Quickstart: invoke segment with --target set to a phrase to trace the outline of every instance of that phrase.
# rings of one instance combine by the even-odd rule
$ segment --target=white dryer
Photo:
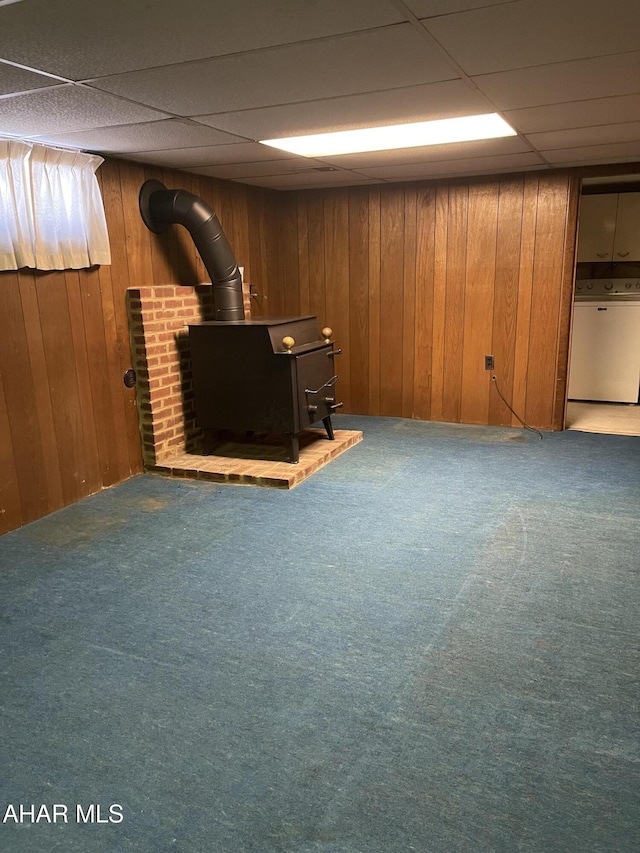
[[[569,399],[633,403],[638,403],[640,383],[640,279],[600,279],[576,281],[576,298],[574,309],[568,395]]]

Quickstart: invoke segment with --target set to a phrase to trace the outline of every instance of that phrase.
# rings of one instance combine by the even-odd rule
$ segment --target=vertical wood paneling
[[[142,471],[135,389],[124,388],[123,374],[131,365],[129,329],[125,297],[127,287],[208,281],[207,274],[187,230],[175,226],[159,236],[147,230],[139,215],[137,196],[145,179],[156,178],[170,188],[184,188],[206,199],[217,213],[240,264],[245,264],[257,292],[265,297],[279,261],[281,236],[277,233],[277,195],[266,190],[230,184],[195,175],[108,159],[99,171],[112,254],[112,265],[82,271],[0,273],[0,529],[0,534]],[[291,284],[290,296],[297,299],[298,279]],[[253,313],[264,313],[260,301],[253,302]]]
[[[261,191],[256,188],[247,187],[248,224],[251,240],[249,250],[249,270],[247,280],[252,286],[255,297],[252,302],[252,314],[266,315],[272,313],[269,301],[270,279],[265,247],[266,241],[264,234],[266,225],[265,221],[267,214],[265,197]]]
[[[129,457],[128,419],[134,426],[133,410],[132,417],[128,418],[128,408],[135,410],[135,389],[125,389],[123,382],[123,375],[129,364],[130,356],[129,346],[124,350],[127,342],[123,340],[123,335],[119,329],[110,266],[104,266],[99,269],[100,288],[102,296],[102,317],[106,356],[106,365],[107,385],[109,389],[113,434],[113,450],[110,465],[114,483],[119,482],[130,476],[132,469]]]
[[[380,315],[380,278],[381,256],[381,199],[379,187],[374,187],[369,192],[369,337],[369,404],[367,414],[379,414],[381,410],[380,405],[380,366],[381,362],[380,345],[381,324]]]
[[[34,403],[40,427],[40,437],[43,454],[43,464],[46,481],[46,490],[43,496],[47,502],[48,511],[63,505],[61,477],[57,461],[57,451],[51,399],[47,373],[36,287],[34,276],[28,273],[20,273],[18,277],[25,328],[29,353],[29,368],[34,385]]]
[[[335,271],[343,269],[345,250],[339,234],[348,240],[349,304],[341,309],[350,316],[350,341],[339,370],[351,380],[351,412],[405,416],[457,422],[520,425],[500,398],[491,377],[495,372],[500,389],[517,413],[542,429],[562,426],[575,231],[577,178],[570,192],[567,171],[547,173],[376,187],[347,189],[348,225],[336,215],[336,190],[299,192],[296,196],[296,223],[282,229],[282,239],[296,242],[298,268],[307,268],[310,312],[323,316],[323,307],[335,302]],[[484,355],[495,355],[494,372],[484,370]],[[289,295],[283,308],[290,311],[296,302]]]
[[[460,419],[466,423],[487,424],[489,414],[489,398],[491,375],[484,369],[484,356],[493,353],[493,314],[495,279],[495,264],[497,245],[497,222],[499,186],[497,182],[472,184],[469,189],[468,226],[463,337],[462,393]]]
[[[304,315],[311,313],[310,302],[309,246],[308,216],[306,199],[296,196],[296,225],[298,256],[298,277],[300,296],[300,312]],[[284,239],[290,239],[288,235]]]
[[[380,224],[380,414],[400,417],[402,410],[402,390],[403,372],[402,353],[403,349],[404,227],[404,190],[394,187],[383,187],[381,191]]]
[[[78,387],[78,379],[74,341],[74,326],[76,330],[76,346],[78,341],[76,323],[72,325],[71,314],[77,311],[77,300],[69,297],[65,274],[48,274],[37,277],[38,303],[42,326],[43,341],[54,424],[58,463],[61,476],[63,499],[65,505],[76,501],[85,494],[91,494],[92,486],[88,484],[85,492],[88,469],[95,470],[97,460],[84,458],[88,444],[94,446],[95,436],[83,434],[82,410]]]
[[[538,207],[538,174],[526,174],[524,186],[520,259],[518,278],[518,302],[516,322],[516,339],[513,359],[514,367],[513,393],[511,399],[512,409],[524,418],[527,389],[529,341],[531,326],[531,308],[534,258]],[[511,425],[516,426],[519,422],[517,416],[512,414]]]
[[[324,200],[322,194],[316,193],[309,196],[307,209],[308,219],[309,289],[310,293],[309,302],[311,313],[321,318],[326,316],[326,291],[325,252],[324,241],[325,237],[324,216]]]
[[[414,405],[414,373],[416,342],[415,322],[416,290],[417,201],[415,188],[407,187],[404,200],[404,240],[403,253],[404,261],[403,306],[402,363],[402,417],[412,417]]]
[[[318,317],[321,329],[325,324],[333,329],[340,346],[350,352],[350,305],[349,282],[349,214],[347,189],[331,190],[326,196],[324,208],[325,238],[324,244],[325,256],[325,294],[326,314]],[[340,370],[340,397],[347,410],[351,409],[350,389],[351,385],[350,361],[339,361],[336,368]]]
[[[433,330],[431,381],[431,418],[443,421],[445,336],[446,296],[447,280],[447,256],[449,192],[447,186],[437,188],[434,251],[434,265],[433,316],[432,326]]]
[[[144,167],[140,165],[122,161],[119,165],[122,202],[122,210],[124,225],[124,233],[129,282],[137,282],[142,286],[152,284],[154,280],[151,250],[151,243],[152,233],[146,227],[140,216],[138,204],[139,189],[146,179]],[[172,236],[177,234],[181,229],[177,228],[170,229]],[[165,183],[172,183],[168,179]]]
[[[21,525],[24,517],[20,500],[18,473],[16,467],[16,455],[13,445],[9,420],[9,412],[2,380],[2,373],[0,370],[0,535]]]
[[[288,238],[297,233],[298,221],[298,214],[295,196],[287,195],[280,202],[280,209],[278,239],[280,251],[280,274],[277,287],[280,298],[278,312],[282,313],[286,305],[286,311],[294,316],[301,315],[301,297],[299,277],[299,253],[297,240]]]
[[[413,379],[413,417],[420,419],[429,419],[431,415],[431,403],[433,347],[435,227],[435,210],[436,190],[432,187],[418,189],[416,216],[416,244],[415,317],[414,321],[415,341],[415,361]]]
[[[518,301],[518,291],[524,186],[524,179],[507,179],[500,182],[498,215],[494,305],[493,309],[492,350],[495,360],[495,374],[501,393],[508,399],[513,399],[513,386],[515,365],[513,355],[515,348]],[[496,384],[491,382],[489,422],[494,424],[511,425],[511,413],[497,392]]]
[[[113,304],[113,319],[105,314],[105,334],[109,350],[117,352],[119,368],[117,376],[112,376],[113,394],[117,386],[125,419],[125,433],[119,433],[120,442],[126,437],[125,449],[127,463],[123,473],[123,478],[142,471],[142,464],[135,388],[126,389],[122,382],[123,373],[131,366],[129,324],[125,296],[126,288],[136,284],[130,281],[127,258],[127,242],[125,238],[124,207],[119,163],[108,161],[99,170],[102,181],[103,198],[110,237],[111,253],[111,266],[99,268],[101,280],[108,275],[111,285]],[[158,268],[152,266],[155,284],[167,283],[172,278],[168,261]],[[151,247],[165,247],[165,241],[154,240]],[[168,257],[165,248],[162,253],[163,259]],[[148,176],[145,170],[145,181]]]
[[[9,435],[9,445],[13,451],[17,490],[19,497],[21,516],[28,520],[34,519],[48,511],[49,505],[40,428],[36,405],[37,400],[31,372],[28,342],[25,326],[17,274],[9,274],[4,277],[0,291],[0,316],[2,320],[2,333],[0,337],[0,372],[2,376]],[[11,497],[11,491],[8,484],[3,489]]]
[[[558,318],[558,346],[556,356],[556,390],[553,408],[552,428],[559,431],[565,427],[565,414],[567,395],[567,385],[570,354],[570,337],[575,269],[577,252],[577,230],[580,193],[580,179],[570,172],[568,190],[568,214],[566,218],[566,225],[563,262],[561,302]]]
[[[532,424],[543,424],[552,425],[554,403],[556,395],[556,361],[558,342],[558,319],[561,302],[564,255],[565,222],[568,203],[568,176],[565,172],[561,181],[559,175],[541,177],[539,183],[538,211],[534,257],[531,314],[528,362],[533,369],[528,372],[525,420]]]
[[[467,243],[468,235],[468,199],[469,189],[466,184],[451,186],[449,194],[449,220],[448,225],[445,321],[443,396],[443,417],[445,421],[456,422],[460,420],[462,394],[462,370],[464,323]]]
[[[103,396],[94,393],[90,365],[91,355],[98,357],[93,344],[94,329],[91,323],[87,324],[80,285],[80,276],[77,270],[65,272],[66,293],[70,322],[70,350],[63,356],[65,364],[64,368],[68,383],[68,393],[73,393],[74,406],[65,411],[65,415],[73,420],[73,428],[76,439],[76,456],[77,486],[81,495],[85,486],[89,489],[90,493],[99,490],[101,483],[101,461],[99,455],[99,448],[96,417],[94,412],[93,399]],[[107,387],[101,383],[100,388]],[[92,365],[95,371],[98,366]]]
[[[87,386],[85,390],[87,394],[86,406],[92,405],[99,464],[98,478],[96,489],[101,485],[111,485],[119,481],[118,447],[119,443],[112,397],[110,392],[114,378],[110,373],[109,349],[106,341],[104,319],[105,313],[98,269],[80,271],[79,277],[88,363]],[[91,391],[95,388],[104,388],[106,393],[96,394]]]
[[[351,408],[356,411],[367,412],[369,404],[369,372],[368,367],[369,321],[368,301],[369,289],[369,248],[368,189],[359,188],[349,194],[349,289],[350,311],[349,344],[351,375]],[[342,364],[344,360],[342,356],[336,360],[336,371],[342,376]]]

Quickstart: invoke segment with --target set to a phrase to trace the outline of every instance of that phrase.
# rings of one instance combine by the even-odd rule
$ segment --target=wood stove
[[[325,328],[320,335],[316,317],[244,319],[241,273],[217,216],[203,200],[185,190],[169,190],[160,181],[148,180],[142,185],[139,196],[140,213],[149,230],[159,234],[173,224],[181,224],[189,231],[211,278],[213,286],[215,320],[189,326],[191,355],[198,425],[206,430],[226,430],[283,434],[287,438],[290,462],[299,461],[299,433],[312,424],[322,420],[329,439],[334,440],[330,414],[343,405],[335,399],[334,357],[339,353],[331,341],[331,329]]]
[[[334,370],[334,357],[339,354],[330,338],[331,329],[323,329],[324,338],[319,334],[316,316],[289,318],[263,318],[224,322],[212,321],[189,326],[189,332],[197,418],[200,426],[205,429],[281,434],[286,438],[290,462],[297,463],[299,459],[299,433],[312,424],[323,421],[329,440],[334,440],[330,415],[344,404],[336,401],[335,388],[338,377]]]

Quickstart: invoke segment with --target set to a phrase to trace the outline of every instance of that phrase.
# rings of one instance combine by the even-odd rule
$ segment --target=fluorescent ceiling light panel
[[[325,157],[335,155],[408,148],[518,135],[497,113],[479,115],[353,130],[266,140],[259,140],[263,144],[305,157]]]

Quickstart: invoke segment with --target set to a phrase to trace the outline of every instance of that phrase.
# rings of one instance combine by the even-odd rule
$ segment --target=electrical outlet
[[[486,355],[485,358],[485,370],[494,370],[494,356],[492,355]]]

